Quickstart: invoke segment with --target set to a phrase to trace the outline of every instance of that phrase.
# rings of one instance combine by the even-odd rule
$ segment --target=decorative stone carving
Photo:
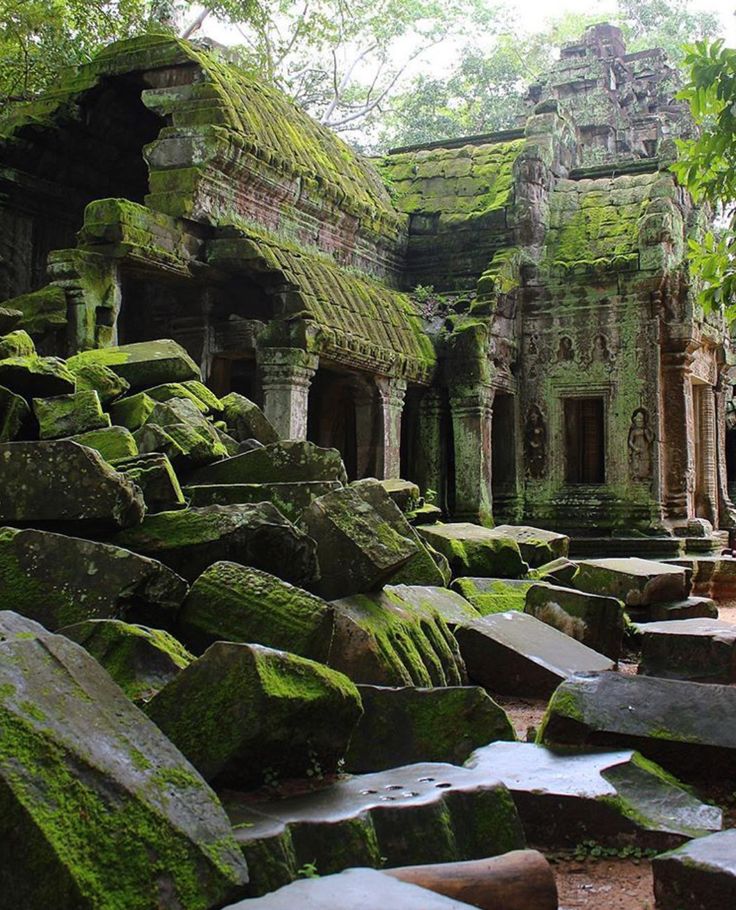
[[[635,481],[650,481],[652,476],[652,448],[655,437],[654,431],[651,429],[649,413],[645,407],[639,407],[633,412],[628,437],[629,463],[631,479]]]
[[[525,425],[525,442],[527,475],[532,479],[541,479],[545,476],[547,461],[547,433],[543,414],[538,404],[534,404],[529,408]]]
[[[575,353],[572,339],[566,335],[560,336],[557,354],[557,362],[572,362],[575,357]]]
[[[609,342],[605,335],[601,334],[597,334],[593,340],[591,355],[592,362],[598,362],[610,365],[615,357],[609,347]]]

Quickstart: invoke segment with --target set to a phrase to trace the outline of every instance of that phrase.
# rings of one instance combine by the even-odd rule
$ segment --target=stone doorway
[[[569,398],[564,400],[564,413],[566,450],[565,454],[566,482],[572,484],[603,484],[605,480],[605,440],[604,403],[602,398]]]
[[[492,501],[494,518],[497,522],[512,520],[517,496],[517,468],[515,398],[513,394],[496,392],[493,405],[491,448],[492,472]]]

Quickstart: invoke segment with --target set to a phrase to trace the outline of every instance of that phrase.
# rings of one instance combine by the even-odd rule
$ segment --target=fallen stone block
[[[145,393],[141,392],[112,403],[110,407],[110,413],[113,424],[123,426],[132,431],[140,429],[147,421],[154,409],[156,402]]]
[[[708,597],[691,596],[683,600],[674,602],[652,604],[641,607],[626,607],[626,613],[633,622],[640,623],[659,622],[699,618],[718,619],[718,610],[714,601]]]
[[[316,499],[343,487],[339,481],[312,481],[308,482],[253,484],[218,484],[188,485],[183,489],[192,506],[225,505],[243,503],[270,502],[291,521],[297,522],[306,508]]]
[[[562,557],[544,564],[530,571],[530,577],[553,584],[557,584],[566,587],[571,586],[574,577],[578,569],[578,563],[566,558]]]
[[[561,682],[574,673],[589,670],[613,670],[614,664],[611,660],[528,614],[512,611],[483,617],[456,629],[455,633],[470,680],[496,693],[535,696],[549,696]]]
[[[563,682],[552,697],[538,740],[552,746],[634,748],[685,780],[731,776],[736,772],[736,688],[722,685],[712,685],[639,676],[633,677],[612,673],[591,673],[577,675]]]
[[[413,513],[421,503],[421,495],[420,488],[413,482],[401,479],[390,478],[377,481],[384,490],[403,514]]]
[[[50,439],[66,437],[110,426],[110,416],[103,413],[100,400],[96,391],[88,390],[50,398],[33,398],[33,410],[39,426],[39,435],[41,439]]]
[[[579,641],[590,648],[616,661],[620,656],[625,625],[624,604],[615,598],[596,595],[557,586],[533,585],[526,592],[525,612]]]
[[[92,361],[88,362],[77,362],[73,358],[67,362],[67,367],[76,379],[76,391],[93,390],[97,392],[102,403],[108,405],[129,391],[129,383],[102,363]]]
[[[224,416],[230,434],[239,441],[243,442],[250,439],[254,439],[266,446],[279,441],[279,436],[276,430],[257,405],[245,397],[237,393],[230,393],[221,399]]]
[[[166,402],[170,400],[189,400],[201,414],[219,414],[222,410],[222,405],[219,399],[202,383],[196,380],[191,380],[183,382],[170,382],[146,389],[145,394],[157,402]]]
[[[318,877],[291,883],[266,896],[244,900],[224,910],[325,910],[385,910],[389,908],[400,908],[404,910],[470,910],[471,905],[446,897],[410,883],[399,881],[384,873],[370,869],[349,869],[339,874]]]
[[[126,428],[117,426],[108,426],[101,429],[93,430],[70,437],[71,441],[95,450],[109,463],[133,456],[138,456],[138,450],[134,437]]]
[[[177,628],[182,640],[198,655],[216,641],[254,642],[326,663],[331,649],[335,612],[325,601],[266,572],[229,562],[217,562],[204,571],[194,582],[178,616]]]
[[[479,687],[456,686],[443,688],[385,687],[358,685],[364,712],[352,737],[344,766],[349,773],[373,772],[419,761],[444,762],[460,765],[478,747],[497,740],[515,740],[515,734],[506,712]]]
[[[344,779],[310,794],[257,802],[235,793],[224,794],[223,801],[234,826],[235,836],[250,864],[253,893],[261,894],[297,877],[297,871],[306,863],[314,865],[322,876],[356,865],[376,867],[458,861],[488,857],[525,847],[524,834],[510,793],[488,769],[470,769],[442,763],[422,763]]]
[[[511,539],[517,542],[523,559],[533,568],[539,567],[555,559],[567,557],[569,549],[569,536],[548,530],[526,526],[506,525],[498,525],[491,530],[498,536]]]
[[[528,568],[521,555],[518,543],[510,538],[497,535],[493,530],[469,523],[451,523],[418,526],[417,530],[424,540],[448,559],[453,575],[510,578],[523,576]]]
[[[186,423],[171,423],[164,428],[155,424],[149,423],[134,432],[134,437],[140,453],[158,452],[166,455],[178,470],[187,470],[212,463],[227,456],[227,451],[213,427],[207,424],[207,429]]]
[[[176,509],[185,506],[185,500],[177,477],[167,456],[161,453],[146,453],[118,460],[114,463],[116,470],[137,485],[142,490],[148,513],[152,513]]]
[[[357,595],[332,602],[335,612],[335,624],[330,660],[331,665],[359,683],[392,686],[431,686],[460,685],[467,681],[465,671],[455,639],[437,610],[425,603],[408,601],[388,588],[379,592]]]
[[[725,556],[699,556],[695,558],[688,558],[674,559],[670,563],[691,572],[693,594],[718,600],[731,600],[736,598],[736,558]]]
[[[49,397],[73,393],[76,385],[75,377],[62,360],[52,357],[41,357],[37,355],[0,360],[0,384],[29,401],[34,398]]]
[[[579,561],[579,570],[574,578],[574,587],[589,593],[614,597],[633,607],[684,599],[688,596],[689,590],[684,569],[667,563],[656,562],[635,557]]]
[[[23,318],[23,313],[20,309],[10,308],[4,305],[0,307],[0,333],[6,333],[15,329]]]
[[[29,426],[31,419],[31,410],[24,398],[5,388],[0,385],[0,443],[12,441],[22,436]]]
[[[428,610],[438,614],[451,629],[459,625],[479,618],[479,612],[463,597],[455,591],[444,587],[434,586],[408,585],[393,585],[385,585],[382,592],[394,604],[424,611]]]
[[[85,621],[61,628],[59,633],[80,645],[93,656],[132,701],[142,705],[150,699],[195,659],[171,634],[161,630],[110,619]]]
[[[117,535],[114,543],[163,562],[192,582],[212,564],[221,561],[232,561],[262,569],[295,584],[312,585],[318,574],[315,542],[293,525],[270,503],[217,506],[157,513],[146,517],[142,524]]]
[[[641,675],[706,683],[736,683],[736,625],[714,619],[691,619],[648,623],[637,626],[642,655],[638,671]]]
[[[153,387],[164,383],[185,381],[191,379],[201,380],[199,368],[184,349],[175,341],[167,339],[159,339],[114,347],[85,351],[69,358],[69,369],[73,371],[87,365],[98,364],[105,366],[127,381],[134,392]]]
[[[61,636],[27,634],[0,643],[0,754],[0,873],[6,902],[24,910],[98,910],[114,901],[130,910],[220,906],[243,895],[248,871],[217,798],[194,768],[127,697],[85,649]]]
[[[496,774],[511,792],[520,815],[528,841],[546,849],[570,848],[587,840],[612,847],[622,847],[633,843],[645,849],[670,849],[686,840],[722,829],[722,810],[701,802],[663,770],[634,751],[596,752],[578,755],[558,753],[531,743],[495,742],[477,749],[466,763],[466,767],[481,768]]]
[[[453,580],[451,587],[471,603],[477,612],[481,615],[487,615],[511,610],[524,611],[526,603],[526,593],[536,583],[530,580],[497,578],[465,577],[459,577]]]
[[[0,602],[4,607],[37,621],[51,631],[85,620],[118,618],[147,623],[156,627],[170,626],[187,592],[185,581],[161,563],[115,546],[39,530],[2,528],[0,532]]]
[[[310,442],[295,440],[286,440],[252,450],[209,466],[198,471],[191,478],[191,483],[202,484],[273,483],[280,482],[330,481],[348,482],[340,453],[335,449],[319,447]]]
[[[140,523],[146,510],[140,489],[106,463],[98,452],[67,440],[48,440],[39,442],[15,442],[0,444],[0,524],[21,525],[91,526],[108,529],[122,528]]]
[[[321,664],[288,653],[253,644],[218,642],[178,675],[145,706],[147,714],[205,777],[219,787],[254,788],[274,779],[317,777],[334,773],[347,750],[350,737],[362,711],[360,697],[354,684],[344,675]]]
[[[398,532],[352,486],[328,494],[313,501],[303,514],[300,523],[310,537],[316,541],[321,577],[316,590],[323,597],[331,599],[378,589],[384,583],[390,580],[401,567],[420,552],[419,546]]]
[[[0,361],[8,358],[32,356],[36,354],[35,344],[26,331],[19,329],[6,334],[0,335]]]
[[[724,910],[736,905],[736,830],[732,829],[696,839],[676,849],[654,858],[652,865],[656,906],[659,910]]]

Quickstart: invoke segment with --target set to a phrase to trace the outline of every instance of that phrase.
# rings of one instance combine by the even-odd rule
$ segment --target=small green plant
[[[302,878],[312,879],[320,877],[315,861],[311,861],[303,864],[297,871],[297,875]]]
[[[576,845],[572,857],[579,862],[590,858],[594,860],[608,858],[631,859],[635,861],[650,858],[658,854],[656,850],[642,848],[635,845],[628,845],[621,847],[603,845],[593,840],[586,840]]]
[[[311,779],[320,781],[324,779],[324,772],[319,760],[317,753],[310,746],[308,753],[308,766],[306,770],[306,775]]]

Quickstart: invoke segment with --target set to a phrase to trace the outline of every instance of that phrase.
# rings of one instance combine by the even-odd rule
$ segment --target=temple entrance
[[[569,398],[564,401],[565,434],[566,446],[566,482],[573,484],[601,484],[605,482],[605,447],[604,406],[602,398]]]
[[[517,493],[516,484],[516,435],[515,400],[512,394],[496,392],[494,399],[492,421],[491,451],[492,467],[492,502],[495,521],[506,521],[513,510]]]

